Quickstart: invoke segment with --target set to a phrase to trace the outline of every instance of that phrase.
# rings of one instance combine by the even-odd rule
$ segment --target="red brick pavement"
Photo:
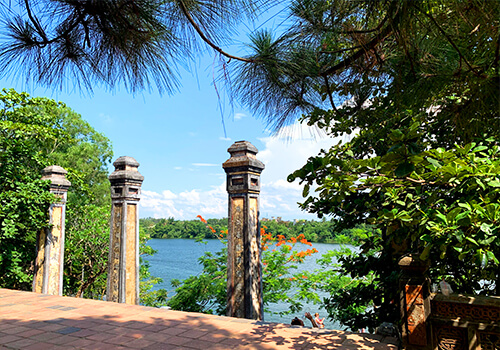
[[[275,350],[286,349],[325,349],[397,349],[397,339],[367,334],[358,334],[333,330],[304,328],[275,323],[268,323],[234,318],[183,312],[147,307],[92,300],[53,296],[5,289],[0,289],[0,350],[7,349],[39,350],[80,349],[107,350],[130,349],[166,350],[175,349],[212,349],[216,350],[235,349]]]

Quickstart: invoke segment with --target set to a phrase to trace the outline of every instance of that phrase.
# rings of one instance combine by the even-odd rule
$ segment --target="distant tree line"
[[[367,231],[371,231],[370,225],[361,225],[351,229],[345,229],[340,232],[335,232],[334,228],[335,224],[335,220],[324,220],[320,221],[308,220],[282,221],[266,220],[262,220],[261,225],[266,231],[276,235],[282,235],[287,239],[303,234],[307,240],[311,242],[328,243],[343,243],[356,242],[364,237]],[[228,218],[216,219],[207,219],[207,225],[199,220],[176,220],[173,218],[142,218],[140,222],[141,229],[152,238],[167,238],[204,239],[214,238],[227,229]],[[206,229],[208,225],[212,227],[215,232]]]

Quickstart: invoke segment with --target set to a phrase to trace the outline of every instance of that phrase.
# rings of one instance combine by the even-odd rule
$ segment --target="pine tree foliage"
[[[327,127],[336,134],[382,121],[370,117],[370,112],[379,107],[435,109],[430,122],[442,125],[436,129],[442,134],[452,127],[451,137],[469,139],[487,124],[498,130],[499,124],[490,106],[498,106],[499,86],[498,82],[500,6],[497,1],[362,1],[336,0],[330,1],[294,0],[290,7],[291,25],[278,37],[266,30],[253,34],[250,46],[254,53],[247,57],[252,63],[240,63],[233,76],[237,96],[247,105],[263,116],[276,130],[295,121],[303,114],[309,114],[310,122]],[[457,100],[450,103],[445,96],[455,96]],[[317,109],[329,109],[328,113]]]
[[[187,64],[206,47],[205,42],[222,53],[218,45],[227,44],[227,39],[242,17],[253,18],[259,2],[247,0],[98,0],[19,0],[0,5],[0,13],[4,19],[0,49],[0,69],[2,75],[21,77],[40,85],[51,87],[64,87],[70,76],[78,87],[91,91],[93,86],[99,83],[111,88],[123,84],[131,91],[150,89],[155,86],[161,91],[173,92],[178,84],[178,64]]]

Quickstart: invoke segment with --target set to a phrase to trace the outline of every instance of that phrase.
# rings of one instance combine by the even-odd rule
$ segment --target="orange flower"
[[[201,215],[197,215],[197,219],[198,217],[201,221],[202,222],[206,224],[207,222]]]

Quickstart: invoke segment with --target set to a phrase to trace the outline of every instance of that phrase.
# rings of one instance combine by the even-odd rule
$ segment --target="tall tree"
[[[498,154],[500,135],[499,82],[500,38],[500,4],[496,1],[359,1],[337,0],[332,1],[294,0],[290,7],[292,25],[276,38],[268,30],[257,33],[250,39],[254,54],[247,57],[251,63],[242,62],[234,73],[235,94],[277,129],[298,119],[324,130],[332,136],[348,133],[354,135],[351,141],[322,152],[290,176],[289,180],[299,179],[304,185],[305,201],[301,207],[320,216],[331,215],[338,218],[338,230],[365,222],[377,225],[379,233],[367,238],[360,255],[343,257],[341,274],[352,276],[355,281],[343,290],[333,289],[330,304],[331,315],[352,328],[375,327],[379,322],[398,319],[397,277],[399,256],[411,253],[432,261],[431,275],[434,279],[445,278],[459,291],[469,293],[497,294],[500,287],[500,247],[495,237],[498,233],[500,172]]]

